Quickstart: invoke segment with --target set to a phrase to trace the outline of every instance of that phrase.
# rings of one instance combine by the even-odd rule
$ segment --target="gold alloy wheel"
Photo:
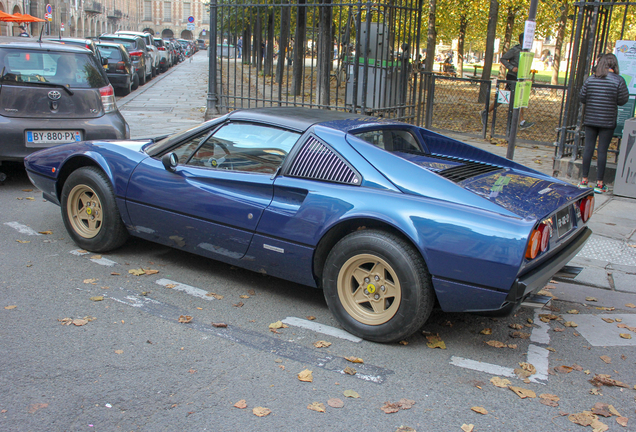
[[[81,184],[76,186],[70,191],[67,202],[67,212],[70,223],[76,233],[82,237],[87,238],[92,238],[99,234],[102,224],[102,215],[103,215],[101,202],[98,196],[93,189],[85,185]]]
[[[376,256],[369,254],[361,254],[354,256],[345,262],[338,275],[338,295],[341,303],[349,315],[361,323],[368,325],[380,325],[387,322],[394,316],[398,309],[401,301],[401,287],[396,274],[392,267],[385,261]]]

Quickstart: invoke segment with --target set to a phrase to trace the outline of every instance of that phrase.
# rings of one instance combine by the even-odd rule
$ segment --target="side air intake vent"
[[[296,177],[348,184],[355,185],[361,185],[361,176],[345,161],[329,147],[311,136],[300,150],[292,164],[287,175]]]
[[[436,173],[454,182],[459,182],[480,175],[496,171],[502,170],[502,167],[485,163],[456,158],[449,157],[438,155],[434,155],[434,157],[445,160],[461,162],[461,165],[456,166],[439,171]]]

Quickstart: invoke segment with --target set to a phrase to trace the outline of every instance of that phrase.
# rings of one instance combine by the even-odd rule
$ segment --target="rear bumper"
[[[128,74],[123,74],[109,73],[107,75],[110,82],[115,88],[128,88],[131,82],[131,78]]]
[[[83,140],[97,140],[112,139],[117,140],[128,139],[130,135],[130,128],[119,111],[115,111],[94,119],[45,119],[11,118],[0,116],[0,129],[3,133],[0,148],[0,161],[21,161],[28,155],[40,149],[35,147],[26,147],[25,138],[25,130],[81,130]]]

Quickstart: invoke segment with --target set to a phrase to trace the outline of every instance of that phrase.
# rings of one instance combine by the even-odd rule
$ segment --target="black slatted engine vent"
[[[429,156],[444,160],[456,162],[460,162],[462,164],[436,172],[437,174],[450,180],[457,183],[470,178],[495,171],[502,170],[502,167],[481,162],[477,162],[458,158],[439,155],[429,155]]]
[[[361,176],[346,162],[330,148],[318,140],[311,136],[300,150],[294,160],[287,175],[296,177],[348,184],[355,185],[361,185]]]

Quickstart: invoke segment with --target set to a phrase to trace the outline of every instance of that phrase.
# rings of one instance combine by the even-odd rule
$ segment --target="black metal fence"
[[[329,0],[315,3],[304,0],[274,0],[273,4],[258,0],[253,3],[237,4],[222,0],[217,5],[217,40],[219,107],[223,110],[276,106],[294,106],[341,110],[397,119],[441,131],[451,131],[485,138],[489,129],[494,137],[507,138],[511,112],[508,105],[497,104],[486,123],[482,123],[480,113],[492,104],[496,88],[504,88],[506,81],[497,81],[495,87],[490,80],[458,77],[449,74],[423,72],[421,58],[421,21],[422,0],[392,0],[385,3],[333,3]],[[536,123],[533,128],[519,132],[519,140],[550,145],[555,141],[564,95],[564,87],[537,84],[533,88],[526,120]]]

